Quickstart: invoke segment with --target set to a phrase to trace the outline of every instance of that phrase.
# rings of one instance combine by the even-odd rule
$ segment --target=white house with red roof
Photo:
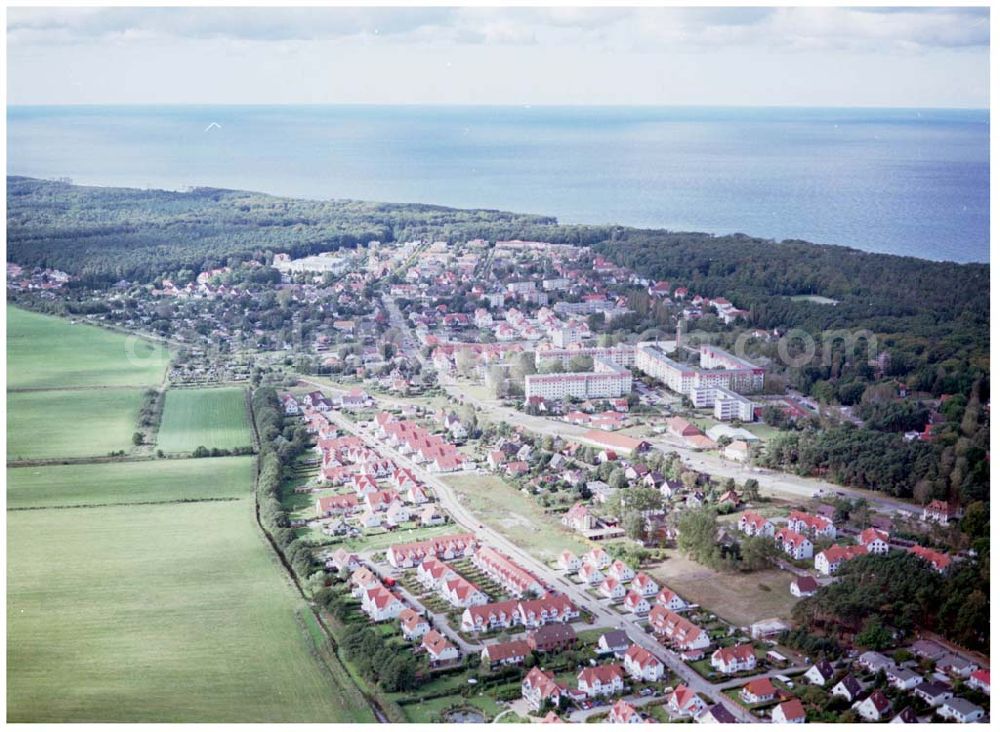
[[[806,722],[806,714],[800,699],[795,698],[782,702],[773,707],[771,716],[772,722],[777,724],[790,723],[801,724]]]
[[[527,656],[531,654],[532,648],[528,640],[512,640],[514,641],[503,642],[486,645],[481,654],[481,659],[492,667],[497,666],[521,665]]]
[[[632,580],[635,576],[635,571],[621,560],[616,559],[612,562],[607,571],[607,575],[613,578],[623,584]]]
[[[427,652],[428,657],[432,664],[438,664],[456,660],[459,656],[458,649],[453,645],[436,630],[432,629],[423,636],[421,646]]]
[[[578,574],[578,578],[583,582],[587,584],[594,585],[598,584],[604,580],[604,574],[595,566],[588,562],[584,562],[580,568]]]
[[[401,600],[386,588],[380,585],[379,586],[366,590],[362,596],[362,607],[372,620],[376,622],[397,618],[405,608]]]
[[[641,594],[630,588],[625,595],[622,605],[624,609],[637,615],[645,615],[650,612],[651,606],[648,599]]]
[[[688,608],[688,603],[682,598],[669,588],[665,587],[659,591],[656,597],[656,605],[661,606],[669,610],[676,612],[682,611]]]
[[[357,554],[350,552],[342,547],[340,547],[328,556],[325,565],[327,569],[335,569],[339,571],[346,570],[353,572],[362,566],[361,562]]]
[[[583,563],[589,563],[602,570],[608,567],[611,563],[610,555],[601,547],[596,547],[583,555],[581,559]]]
[[[435,557],[445,560],[450,560],[465,556],[471,556],[477,543],[475,536],[470,533],[448,535],[437,537],[423,541],[391,545],[387,551],[387,558],[390,565],[398,569],[414,567],[427,558]]]
[[[985,694],[990,695],[990,669],[978,669],[971,674],[969,680],[966,682],[968,686],[978,689],[984,692]]]
[[[721,673],[730,675],[754,669],[757,665],[757,658],[752,644],[740,644],[733,646],[718,648],[712,654],[710,663],[712,667]]]
[[[620,599],[624,597],[626,593],[625,586],[613,577],[608,576],[602,581],[598,587],[598,592],[605,597],[614,600]]]
[[[646,649],[634,643],[626,652],[623,659],[623,665],[626,672],[633,678],[655,683],[664,677],[665,671],[663,662]]]
[[[580,569],[581,565],[581,561],[578,556],[569,550],[563,550],[560,554],[557,563],[559,569],[567,573],[571,573]]]
[[[316,499],[316,513],[318,518],[324,518],[336,515],[346,515],[351,514],[359,510],[359,504],[357,496],[353,494],[325,496]]]
[[[788,527],[777,530],[775,536],[775,540],[786,554],[797,560],[807,559],[813,557],[813,546],[811,541],[804,535],[799,533]]]
[[[350,579],[350,583],[352,587],[352,596],[359,598],[363,596],[366,591],[372,588],[381,586],[381,581],[369,568],[362,566],[355,570],[352,574]]]
[[[885,554],[889,552],[890,546],[890,537],[889,532],[875,528],[866,528],[858,535],[858,544],[867,548],[868,554]]]
[[[444,583],[449,580],[458,577],[458,574],[450,567],[436,558],[431,558],[423,562],[418,566],[416,574],[417,580],[426,588],[432,590],[440,590]]]
[[[399,615],[401,630],[403,635],[406,640],[411,641],[421,638],[430,630],[430,625],[426,618],[421,615],[411,608],[405,608]]]
[[[922,546],[911,546],[908,551],[920,557],[930,563],[935,570],[940,573],[945,573],[952,562],[951,557],[946,553],[939,552]]]
[[[696,717],[700,716],[706,707],[705,703],[693,690],[682,684],[676,687],[667,699],[667,707],[671,715],[677,717]]]
[[[814,560],[814,568],[823,575],[831,575],[836,573],[844,562],[857,557],[866,555],[868,551],[867,546],[861,544],[849,546],[834,545],[818,553]]]
[[[824,516],[808,514],[800,511],[791,511],[788,520],[788,527],[798,533],[817,538],[835,539],[836,535],[836,529],[832,521]]]
[[[621,666],[617,664],[604,664],[585,668],[578,673],[577,678],[578,690],[590,698],[613,695],[622,693],[624,689],[624,676]]]
[[[683,617],[661,605],[657,605],[650,610],[649,621],[654,633],[670,643],[682,651],[688,651],[705,649],[711,644],[707,632],[689,620]]]
[[[596,519],[585,504],[578,502],[565,513],[561,519],[561,523],[565,526],[571,529],[582,532],[592,529],[596,526]]]
[[[618,700],[612,706],[607,718],[607,722],[613,724],[641,724],[646,722],[634,707],[624,700]]]
[[[580,611],[567,596],[559,594],[551,593],[537,599],[518,601],[517,610],[520,622],[528,628],[535,628],[550,623],[559,622],[568,623],[579,618]]]
[[[463,631],[470,632],[484,632],[501,628],[505,629],[521,623],[517,600],[508,600],[467,608],[463,613],[461,626]]]
[[[528,673],[522,681],[522,697],[533,709],[540,710],[547,702],[557,707],[568,690],[565,686],[555,681],[555,673],[545,671],[535,666]]]
[[[466,608],[485,604],[489,602],[489,598],[475,584],[460,576],[445,581],[440,588],[440,593],[453,607]]]
[[[537,595],[543,593],[543,586],[540,580],[531,573],[514,562],[510,558],[490,547],[480,546],[473,555],[471,562],[504,588],[507,592],[516,597],[520,597],[531,594]]]
[[[630,589],[635,591],[645,597],[656,595],[660,589],[658,584],[650,576],[643,572],[638,572],[629,585]]]
[[[933,500],[925,506],[922,513],[922,520],[926,522],[934,522],[942,525],[946,525],[952,520],[960,518],[962,514],[961,508],[958,504],[952,503],[942,500]]]
[[[738,527],[741,532],[748,536],[774,536],[775,531],[775,527],[773,523],[756,512],[750,511],[746,511],[741,514],[738,523]]]
[[[769,678],[764,678],[751,681],[744,685],[740,692],[741,699],[747,704],[753,705],[773,700],[777,694],[777,690]]]

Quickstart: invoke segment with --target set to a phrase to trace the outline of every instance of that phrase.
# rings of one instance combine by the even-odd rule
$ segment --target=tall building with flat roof
[[[526,400],[536,396],[545,399],[561,399],[569,397],[581,399],[608,398],[617,398],[628,394],[632,387],[632,374],[629,369],[603,358],[594,358],[594,371],[527,375],[524,384]]]
[[[749,414],[747,421],[752,420],[752,403],[741,398],[740,394],[756,392],[763,388],[765,369],[713,346],[702,345],[700,349],[700,367],[683,364],[669,357],[659,342],[642,342],[636,345],[636,368],[662,382],[670,389],[689,397],[696,407],[712,406],[721,400],[724,404],[722,412],[742,414]]]

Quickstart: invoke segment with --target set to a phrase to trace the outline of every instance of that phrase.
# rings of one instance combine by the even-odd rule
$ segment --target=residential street
[[[755,721],[755,718],[731,699],[720,692],[718,685],[710,684],[680,660],[675,653],[664,648],[653,634],[646,631],[635,616],[622,616],[585,592],[585,588],[570,581],[525,551],[492,528],[481,523],[457,498],[450,486],[436,476],[420,467],[396,451],[376,440],[348,419],[337,413],[331,413],[332,420],[344,431],[359,436],[370,445],[400,465],[414,471],[420,480],[434,489],[439,502],[452,516],[456,523],[475,533],[479,540],[501,550],[552,587],[565,594],[579,607],[593,613],[595,626],[626,629],[631,639],[650,650],[690,688],[726,705],[735,716],[744,721]]]

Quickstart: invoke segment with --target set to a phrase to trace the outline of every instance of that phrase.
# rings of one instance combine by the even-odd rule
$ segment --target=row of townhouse
[[[390,414],[383,412],[376,416],[375,424],[377,437],[418,464],[425,464],[432,472],[450,472],[476,469],[475,461],[463,454],[453,445],[441,437],[412,422],[401,420]]]
[[[509,593],[518,598],[528,595],[539,595],[543,593],[544,588],[540,580],[531,573],[518,565],[506,556],[490,547],[482,546],[473,554],[472,563],[497,582]]]
[[[530,631],[524,639],[487,644],[481,654],[482,661],[492,667],[522,664],[530,653],[549,653],[561,651],[576,645],[578,640],[572,625],[565,623],[551,623]]]
[[[444,560],[449,560],[472,555],[477,544],[475,536],[470,533],[461,533],[442,536],[416,542],[391,545],[387,551],[387,559],[391,566],[398,569],[413,568],[428,558],[436,558]]]
[[[441,596],[453,606],[459,608],[466,608],[485,604],[489,602],[489,597],[473,583],[463,577],[443,562],[435,558],[431,558],[422,562],[417,568],[416,578],[426,589],[438,592]]]
[[[351,576],[352,595],[360,598],[363,611],[375,622],[379,622],[399,617],[406,607],[401,598],[384,586],[379,578],[370,570],[366,567],[358,567]]]
[[[709,646],[710,640],[707,632],[691,621],[662,605],[658,604],[649,612],[649,619],[653,632],[681,651],[690,652],[701,651]]]
[[[517,626],[533,628],[556,622],[566,623],[579,618],[580,611],[566,596],[552,593],[533,600],[520,600],[514,599],[467,608],[462,615],[461,626],[464,632],[481,632]]]

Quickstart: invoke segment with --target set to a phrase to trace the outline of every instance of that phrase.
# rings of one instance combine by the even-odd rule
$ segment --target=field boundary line
[[[147,501],[116,502],[93,504],[62,504],[47,506],[34,506],[8,507],[7,512],[22,511],[57,510],[137,506],[170,505],[196,503],[244,501],[244,496],[231,496],[229,497],[213,497]]]
[[[248,388],[246,395],[246,404],[252,437],[259,450],[254,459],[253,497],[255,522],[280,563],[297,593],[324,633],[336,659],[341,665],[345,674],[353,680],[350,670],[342,659],[334,634],[328,626],[316,606],[309,598],[303,588],[295,572],[273,537],[263,524],[260,517],[260,505],[258,492],[260,471],[259,434],[253,409],[251,392]],[[368,704],[378,722],[387,723],[391,721],[377,699],[355,682],[355,689]]]

